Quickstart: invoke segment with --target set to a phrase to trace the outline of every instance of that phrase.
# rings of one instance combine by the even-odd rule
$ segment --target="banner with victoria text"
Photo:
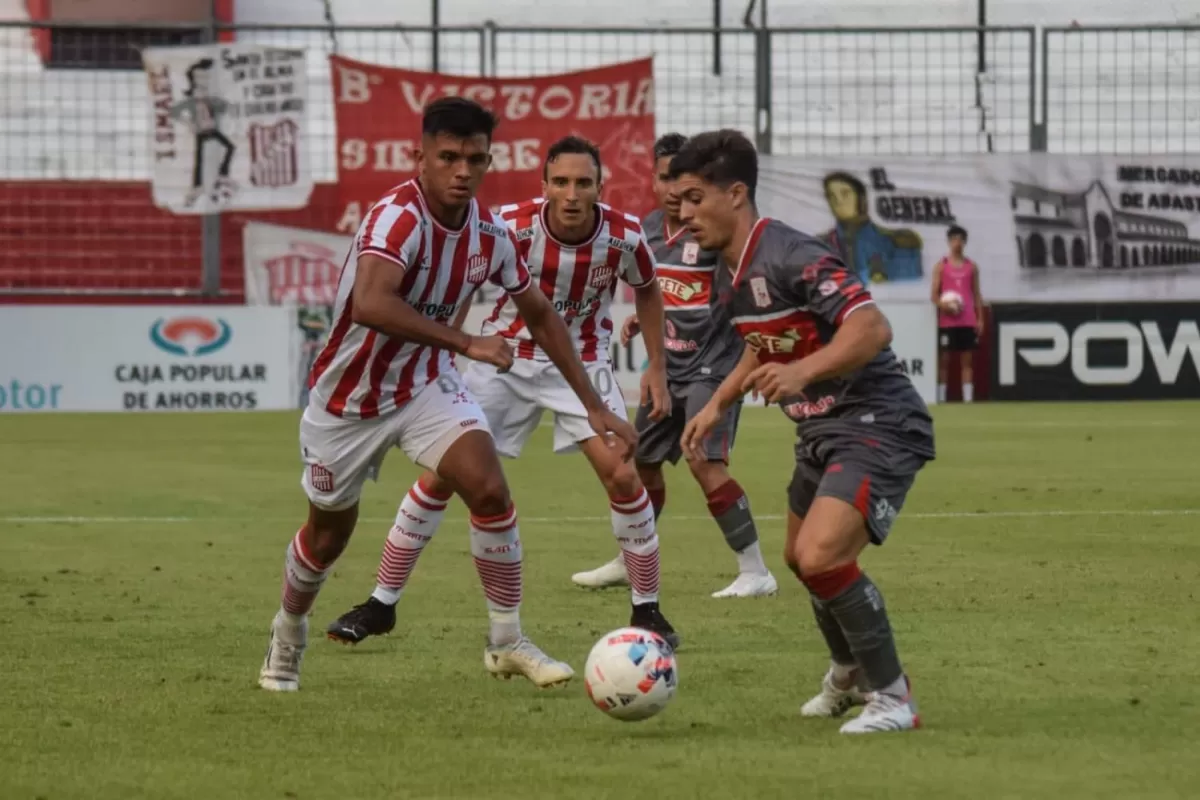
[[[762,156],[758,193],[760,211],[826,239],[869,283],[878,299],[929,300],[933,267],[947,252],[947,228],[957,224],[969,232],[966,256],[979,265],[984,301],[1061,302],[1111,302],[1200,299],[1200,156],[1123,156],[1032,153],[935,158],[892,156]]]
[[[598,144],[603,161],[604,201],[624,211],[642,216],[652,208],[652,152],[655,133],[653,63],[649,58],[570,73],[535,77],[501,78],[454,76],[371,64],[334,55],[330,56],[337,135],[340,196],[339,218],[329,221],[331,229],[353,231],[367,208],[392,187],[415,175],[423,107],[433,100],[446,95],[466,96],[491,108],[500,119],[492,146],[493,164],[481,190],[480,201],[487,206],[516,202],[540,196],[543,157],[551,142],[574,133]]]

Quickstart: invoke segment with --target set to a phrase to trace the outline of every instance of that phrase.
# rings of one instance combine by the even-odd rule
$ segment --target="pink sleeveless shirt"
[[[947,256],[942,260],[941,283],[939,290],[939,295],[948,291],[957,292],[963,299],[962,311],[954,316],[939,309],[938,327],[974,327],[978,319],[973,286],[973,277],[977,266],[967,258],[960,265],[954,265]]]

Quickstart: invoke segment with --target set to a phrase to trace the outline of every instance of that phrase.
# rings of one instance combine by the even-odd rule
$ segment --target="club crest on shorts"
[[[325,467],[319,464],[312,464],[310,467],[310,482],[314,489],[318,491],[328,493],[334,491],[335,483],[333,473]]]
[[[606,264],[592,267],[588,281],[589,286],[596,289],[605,289],[612,283],[616,272],[615,268]]]
[[[757,276],[751,278],[749,282],[755,306],[761,308],[769,308],[772,304],[767,285],[765,276]]]
[[[467,258],[467,272],[466,277],[468,282],[476,284],[481,284],[486,280],[487,274],[488,260],[482,253],[477,253]]]
[[[695,265],[698,263],[699,251],[699,246],[697,242],[693,241],[689,241],[684,244],[682,255],[682,261],[684,265]]]

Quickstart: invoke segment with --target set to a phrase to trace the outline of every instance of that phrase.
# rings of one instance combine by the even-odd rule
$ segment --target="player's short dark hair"
[[[948,229],[947,238],[952,238],[959,235],[965,242],[968,238],[968,233],[966,229],[958,225],[953,225]]]
[[[556,141],[549,147],[543,167],[543,179],[548,178],[548,166],[560,156],[569,154],[584,155],[590,156],[595,163],[598,181],[602,176],[601,156],[598,146],[592,142],[582,137],[574,135],[569,135]]]
[[[437,99],[425,106],[422,122],[422,134],[429,136],[444,134],[459,139],[464,139],[481,134],[485,135],[490,143],[497,124],[497,118],[491,111],[474,101],[466,98],[451,96]]]
[[[754,146],[744,134],[734,129],[723,129],[701,133],[689,139],[672,160],[669,174],[673,180],[684,174],[693,174],[708,182],[724,188],[738,181],[746,185],[751,199],[755,196],[758,174],[757,152]]]
[[[687,142],[687,137],[682,134],[675,132],[670,132],[658,138],[653,147],[653,155],[655,160],[666,157],[672,157],[678,154]]]

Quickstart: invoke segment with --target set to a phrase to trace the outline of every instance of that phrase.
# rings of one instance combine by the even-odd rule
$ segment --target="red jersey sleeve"
[[[840,326],[844,319],[857,308],[874,303],[872,296],[857,275],[844,264],[838,256],[825,247],[814,242],[797,247],[790,260],[788,277],[789,285],[812,315],[834,326]]]
[[[373,210],[358,240],[358,255],[376,255],[394,262],[405,268],[412,264],[418,254],[422,233],[419,215],[409,206],[386,204]]]
[[[645,286],[656,279],[657,263],[655,257],[643,233],[638,231],[633,251],[625,253],[622,257],[621,273],[620,277],[628,284],[636,289]]]
[[[497,241],[497,247],[500,251],[497,255],[495,266],[488,280],[502,288],[510,295],[519,294],[527,290],[532,284],[531,277],[524,259],[521,255],[515,234],[510,228],[505,228],[507,234],[505,239]]]

